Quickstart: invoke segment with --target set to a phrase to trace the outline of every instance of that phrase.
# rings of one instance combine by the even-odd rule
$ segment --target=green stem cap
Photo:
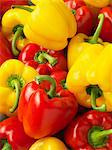
[[[33,9],[32,8],[19,5],[12,5],[11,9],[12,7],[13,9],[16,8],[22,9],[30,12],[33,12]]]
[[[56,95],[56,82],[53,78],[48,75],[39,75],[36,77],[36,81],[39,83],[43,82],[41,81],[45,81],[45,80],[50,82],[51,84],[50,90],[47,92],[47,95],[51,98],[55,97]]]
[[[98,39],[101,32],[104,21],[104,17],[105,19],[104,14],[100,14],[98,17],[98,19],[100,19],[98,26],[93,36],[90,40],[87,41],[92,44],[97,44],[98,43]]]
[[[12,150],[12,148],[10,144],[6,141],[4,144],[3,148],[1,149],[4,150]]]
[[[45,61],[47,60],[51,65],[52,66],[56,65],[57,61],[57,59],[51,56],[46,52],[42,51],[41,51],[37,53],[36,54],[34,58],[35,61],[42,64],[47,62]]]
[[[19,26],[21,27],[18,27],[14,35],[12,42],[12,52],[14,56],[18,56],[19,54],[19,52],[17,48],[16,47],[16,42],[18,39],[23,33],[23,27]]]
[[[105,131],[102,127],[98,126],[93,126],[90,130],[89,128],[88,136],[88,140],[89,144],[95,148],[103,148],[106,144],[108,141],[108,137],[111,133],[112,135],[112,129],[106,130]]]

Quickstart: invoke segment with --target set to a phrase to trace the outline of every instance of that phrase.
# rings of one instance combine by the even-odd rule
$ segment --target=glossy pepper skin
[[[3,149],[4,150],[28,150],[30,147],[35,141],[33,138],[31,138],[25,134],[22,123],[18,120],[18,118],[14,116],[4,120],[5,121],[0,122],[0,140],[6,140],[8,141],[4,144]]]
[[[23,5],[28,4],[28,0],[17,0],[19,1],[15,0],[0,0],[0,16],[1,16],[9,9],[10,9],[12,5]]]
[[[53,137],[45,137],[47,138],[43,138],[39,140],[38,140],[31,146],[29,150],[50,150],[48,149],[57,150],[68,150],[64,143],[62,141],[57,138]]]
[[[3,35],[1,31],[0,32],[0,65],[8,59],[12,59],[13,58],[12,54],[10,50],[11,49],[10,45]]]
[[[67,0],[69,1],[65,1],[65,4],[71,9],[73,13],[75,13],[74,15],[76,19],[77,25],[77,33],[83,33],[87,35],[91,35],[92,30],[93,26],[93,16],[91,11],[86,5],[84,2],[85,1],[79,0]]]
[[[23,28],[23,26],[26,22],[26,17],[27,19],[29,15],[30,17],[30,12],[26,10],[17,8],[13,9],[14,8],[10,9],[3,15],[2,20],[2,31],[5,37],[11,42],[12,46],[12,52],[14,56],[18,56],[20,51],[23,47],[24,46],[30,42],[31,41],[27,39],[24,34],[23,31],[22,26]],[[25,8],[27,7],[27,9],[34,9],[35,7],[36,6],[26,6]],[[22,8],[25,6],[21,6]]]
[[[70,122],[77,112],[77,108],[78,108],[76,100],[74,96],[66,89],[62,89],[57,92],[56,91],[56,81],[51,77],[47,75],[41,75],[36,77],[36,81],[31,82],[25,86],[25,87],[22,91],[20,98],[18,109],[18,114],[19,120],[23,122],[24,129],[27,134],[28,135],[36,139],[37,139],[50,135],[54,135],[52,134],[56,133],[64,128]],[[49,90],[45,90],[46,88],[46,84],[42,89],[39,84],[40,83],[45,80],[45,81],[49,81],[51,84],[51,86]],[[60,124],[59,122],[60,120]]]
[[[111,90],[112,90],[111,85],[111,73],[112,55],[111,51],[112,47],[112,44],[102,42],[99,38],[99,43],[95,42],[94,38],[91,39],[90,37],[89,41],[90,43],[86,42],[85,43],[83,38],[80,38],[80,41],[82,42],[76,43],[76,48],[78,49],[75,49],[76,53],[76,60],[73,65],[70,69],[68,73],[66,82],[67,86],[67,87],[76,97],[79,104],[85,107],[91,107],[94,109],[102,111],[112,111],[112,103],[111,99],[112,95]],[[96,107],[95,105],[99,106],[101,107]],[[103,14],[99,16],[103,16]],[[92,41],[93,44],[91,44]],[[77,50],[81,49],[80,50],[80,51]]]
[[[101,9],[99,13],[101,14],[102,12],[105,16],[104,22],[100,36],[103,40],[108,42],[112,42],[112,7],[105,7]]]
[[[99,22],[99,24],[94,34],[93,38],[91,37],[89,37],[85,34],[80,33],[73,37],[69,43],[68,48],[67,55],[67,59],[68,69],[70,69],[74,63],[83,51],[85,49],[91,46],[93,47],[92,49],[94,50],[95,48],[100,49],[101,47],[103,48],[102,44],[103,42],[100,38],[98,39],[98,36],[99,36],[104,22],[104,18],[105,18],[103,14],[99,15],[101,16],[101,22]],[[88,42],[91,38],[96,41],[95,44],[93,40],[93,45],[92,43],[91,45],[92,41],[91,43],[89,42]],[[98,35],[97,37],[96,39],[96,34]],[[99,41],[97,43],[97,40]],[[104,45],[106,44],[105,42]],[[100,31],[99,29],[100,27]],[[99,18],[100,20],[100,17]]]
[[[54,80],[55,78],[56,84],[56,92],[57,92],[63,89],[67,89],[66,85],[66,81],[67,73],[66,71],[61,70],[59,71],[58,71],[51,73],[50,77],[51,76]],[[49,81],[45,81],[41,83],[40,86],[42,88],[44,88],[48,91],[50,88],[50,82]]]
[[[38,74],[36,70],[29,66],[25,66],[21,61],[15,59],[11,59],[6,61],[1,65],[0,70],[0,99],[1,97],[0,104],[0,113],[2,113],[8,115],[8,116],[16,114],[16,111],[15,111],[18,105],[19,96],[22,89],[26,84],[34,79]]]
[[[17,28],[15,35],[16,34],[22,34],[22,32],[24,33],[25,37],[34,43],[41,45],[46,48],[56,50],[60,50],[66,47],[68,43],[67,39],[72,37],[75,35],[77,28],[75,19],[72,13],[65,5],[63,1],[63,0],[54,1],[52,0],[40,0],[38,1],[32,1],[37,6],[32,6],[28,7],[27,5],[28,8],[20,6],[14,6],[13,9],[12,9],[5,13],[2,20],[2,27],[5,34],[10,34],[15,26],[20,25],[21,23],[22,26]],[[22,11],[21,12],[21,13],[18,12]],[[10,28],[7,27],[11,26],[10,27]],[[27,13],[27,17],[26,15]],[[8,26],[7,24],[8,22]]]
[[[41,47],[43,46],[39,46],[35,44],[31,43],[29,44],[24,47],[19,55],[18,59],[27,65],[31,66],[36,69],[39,74],[43,74],[44,76],[44,74],[49,75],[53,72],[60,70],[67,70],[67,62],[63,51],[61,52],[54,51],[48,50],[44,48]]]
[[[98,1],[92,0],[84,0],[84,2],[88,5],[99,8],[102,8],[108,6],[110,3],[111,5],[111,0],[101,0],[103,1],[97,0]]]
[[[66,130],[65,133],[65,140],[68,145],[72,148],[72,150],[107,150],[111,150],[112,148],[112,115],[111,113],[95,111],[91,110],[93,111],[89,111],[82,115],[77,118],[73,121],[72,122]]]

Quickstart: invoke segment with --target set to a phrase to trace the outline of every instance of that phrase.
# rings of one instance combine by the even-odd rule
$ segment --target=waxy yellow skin
[[[88,45],[80,54],[77,58],[72,67],[71,67],[67,76],[67,87],[76,97],[79,104],[86,107],[91,107],[90,99],[90,95],[87,94],[86,89],[89,85],[98,85],[101,90],[103,91],[103,95],[96,100],[97,106],[101,106],[104,102],[106,105],[107,111],[112,111],[112,99],[111,101],[112,95],[112,84],[111,86],[112,79],[111,75],[112,65],[112,44],[107,43],[91,44],[88,43]]]
[[[87,41],[92,38],[90,37],[89,37],[86,35],[82,33],[80,33],[78,34],[72,38],[70,42],[69,43],[67,53],[67,59],[68,69],[70,69],[74,63],[83,51],[83,50],[92,45],[94,50],[94,44],[91,44],[85,41]],[[105,45],[109,43],[103,42],[99,37],[98,42],[101,43],[101,44],[97,44],[97,46],[100,46],[102,43]]]
[[[43,138],[37,141],[31,146],[29,150],[68,150],[64,143],[58,139],[54,137],[45,137],[47,138]]]
[[[10,9],[6,12],[2,18],[2,31],[5,36],[9,42],[13,42],[12,41],[14,35],[13,32],[13,28],[18,25],[21,25],[26,23],[26,19],[30,14],[31,13],[27,11],[22,9],[16,8],[14,9]],[[20,52],[23,48],[24,47],[29,43],[32,42],[26,38],[19,38],[17,41],[17,47],[19,51],[20,49]],[[26,6],[32,8],[32,9],[36,8],[33,6]]]
[[[101,8],[108,6],[112,1],[110,0],[84,0],[85,3],[91,6]]]
[[[20,77],[24,80],[24,86],[35,78],[38,74],[36,70],[29,66],[25,66],[21,61],[15,59],[11,59],[6,61],[1,65],[0,70],[0,113],[5,114],[9,116],[13,115],[17,112],[11,113],[10,114],[9,110],[14,104],[16,97],[16,95],[15,90],[10,87],[9,88],[8,82],[8,78],[12,76],[12,75],[16,75]]]
[[[13,29],[16,25],[21,24],[24,26],[23,29],[24,34],[28,40],[29,40],[37,44],[49,49],[57,50],[61,50],[67,46],[68,42],[68,40],[66,39],[73,37],[75,34],[77,30],[77,26],[75,18],[71,11],[71,10],[68,9],[63,0],[41,0],[37,1],[31,1],[33,2],[37,5],[35,6],[30,6],[28,7],[33,9],[32,13],[25,10],[17,8],[12,9],[5,13],[2,20],[2,29],[5,35],[7,35],[11,33]]]

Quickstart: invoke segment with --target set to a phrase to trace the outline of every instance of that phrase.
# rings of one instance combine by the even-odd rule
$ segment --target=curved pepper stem
[[[92,44],[97,44],[98,43],[98,39],[101,32],[104,20],[104,14],[100,14],[98,17],[98,19],[100,19],[98,26],[93,36],[90,40],[87,41]]]
[[[88,140],[89,144],[95,148],[103,148],[105,146],[108,139],[108,137],[111,133],[112,135],[112,129],[106,130],[105,131],[102,127],[96,126],[94,126],[89,130],[88,135]]]
[[[48,75],[39,75],[36,77],[36,81],[39,83],[43,82],[41,81],[45,81],[45,80],[50,82],[51,84],[50,90],[47,92],[47,95],[51,98],[55,97],[56,95],[56,83],[55,79],[54,79]]]
[[[36,60],[37,62],[42,64],[46,62],[46,59],[51,65],[52,66],[56,65],[57,61],[57,59],[51,56],[46,52],[42,51],[41,51],[37,53],[36,54],[34,58],[35,62]]]
[[[16,92],[16,99],[14,104],[12,108],[11,107],[9,111],[12,113],[17,109],[19,100],[20,92],[20,83],[16,80],[12,80],[11,83],[14,88]]]
[[[19,52],[16,47],[16,43],[18,39],[23,33],[23,27],[18,27],[14,35],[12,42],[12,52],[14,56],[18,56],[19,54]]]
[[[6,141],[4,144],[3,148],[1,149],[4,150],[12,150],[12,148],[10,144]]]
[[[104,104],[101,105],[103,106],[97,107],[96,104],[96,99],[98,94],[98,90],[95,88],[94,87],[91,91],[91,104],[93,109],[98,111],[105,112],[106,110],[106,105]]]
[[[12,5],[11,9],[12,7],[13,9],[16,8],[22,9],[27,11],[32,12],[34,10],[31,8],[19,5]]]
[[[101,96],[102,96],[103,92],[102,91],[98,86],[99,85],[89,85],[86,89],[87,94],[91,95],[91,105],[94,110],[105,112],[106,110],[106,106],[104,103],[102,106],[98,107],[96,105],[96,99]]]
[[[21,89],[25,84],[25,82],[23,78],[22,77],[15,74],[16,75],[13,75],[9,76],[8,80],[7,81],[8,86],[13,90],[15,90],[16,94],[16,98],[13,106],[11,106],[13,107],[8,110],[12,113],[16,110],[18,106],[19,98],[21,90]]]

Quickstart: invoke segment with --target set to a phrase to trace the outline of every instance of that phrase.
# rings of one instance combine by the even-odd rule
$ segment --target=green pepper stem
[[[6,141],[2,149],[3,150],[12,150],[12,149],[11,145],[7,142]]]
[[[105,112],[106,110],[106,105],[104,104],[101,105],[103,106],[97,107],[96,104],[96,98],[98,94],[98,90],[96,88],[92,88],[91,91],[91,104],[93,109],[98,111]]]
[[[48,75],[39,75],[36,77],[36,81],[39,83],[40,83],[45,80],[50,82],[51,84],[50,90],[47,92],[47,95],[51,98],[52,98],[56,96],[56,82],[53,78]]]
[[[95,148],[100,148],[101,146],[101,149],[103,145],[104,147],[106,143],[108,138],[108,135],[112,134],[112,129],[106,130],[102,130],[104,129],[99,126],[94,126],[89,130],[88,135],[88,140],[91,145]]]
[[[12,5],[11,9],[12,7],[13,9],[16,8],[22,9],[30,12],[33,12],[33,9],[28,7],[17,5]]]
[[[16,94],[16,99],[14,105],[13,104],[12,109],[11,107],[9,111],[12,113],[17,109],[19,100],[20,92],[20,82],[19,84],[18,80],[12,80],[11,83],[14,88],[15,88]]]
[[[64,89],[67,89],[66,80],[65,79],[61,81],[61,84]]]
[[[98,26],[93,36],[90,40],[87,41],[92,44],[97,44],[98,43],[98,39],[101,32],[104,20],[104,14],[100,14],[98,17],[98,19],[100,19]]]
[[[51,65],[52,66],[56,65],[57,61],[57,59],[51,56],[47,53],[42,51],[41,51],[37,53],[36,54],[34,58],[34,60],[38,62],[39,63],[44,63],[46,59]]]
[[[76,15],[76,10],[72,9],[72,14]]]
[[[14,35],[12,42],[12,52],[14,56],[18,56],[19,54],[19,52],[16,47],[16,43],[17,39],[21,36],[19,35],[22,35],[23,31],[23,28],[22,27],[18,27]]]

